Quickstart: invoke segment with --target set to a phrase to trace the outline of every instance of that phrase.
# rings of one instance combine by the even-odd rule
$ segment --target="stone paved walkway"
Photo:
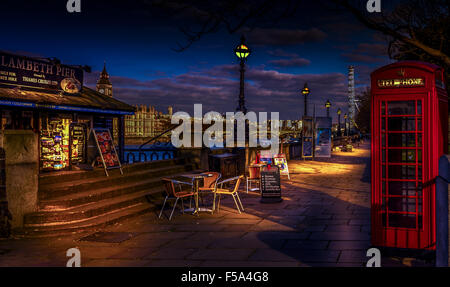
[[[198,216],[175,214],[173,220],[158,219],[155,213],[148,214],[100,229],[121,243],[83,241],[79,239],[95,232],[72,235],[60,238],[0,240],[0,266],[65,266],[67,260],[66,253],[67,248],[77,247],[81,250],[81,266],[288,266],[365,266],[367,261],[366,252],[370,245],[370,173],[369,146],[363,145],[352,153],[335,152],[331,159],[316,161],[289,161],[291,180],[283,179],[282,188],[284,201],[276,204],[260,204],[258,193],[240,193],[246,212],[238,215],[230,198],[223,201],[220,213],[212,215],[204,213]],[[424,264],[410,258],[383,258],[382,266],[407,266]]]

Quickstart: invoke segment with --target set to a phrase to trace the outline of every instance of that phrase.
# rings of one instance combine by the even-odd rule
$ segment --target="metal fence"
[[[171,159],[175,157],[176,153],[176,148],[169,143],[156,143],[144,148],[140,148],[137,146],[125,146],[124,153],[125,162],[129,164],[140,162],[156,161],[161,160]]]

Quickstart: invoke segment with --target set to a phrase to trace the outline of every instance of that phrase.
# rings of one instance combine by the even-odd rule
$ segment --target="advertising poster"
[[[332,142],[331,141],[331,126],[332,122],[330,117],[317,117],[316,120],[316,136],[315,153],[315,157],[327,158],[331,157]]]
[[[280,173],[280,174],[289,176],[288,177],[288,179],[290,179],[289,170],[287,160],[285,155],[284,154],[280,154],[274,157],[274,164],[279,167]]]
[[[106,174],[108,175],[107,169],[117,168],[121,168],[121,166],[118,155],[115,148],[109,129],[98,129],[92,131],[95,137],[98,149],[100,154],[99,159],[103,164],[105,169]],[[122,174],[122,169],[121,172]]]

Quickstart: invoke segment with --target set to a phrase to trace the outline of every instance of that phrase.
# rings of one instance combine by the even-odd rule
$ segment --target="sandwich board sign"
[[[285,154],[279,154],[275,156],[274,157],[274,164],[279,167],[280,173],[282,175],[287,175],[289,180],[290,180],[290,176],[289,171],[287,160]]]
[[[106,175],[109,177],[108,170],[111,169],[119,168],[122,175],[123,173],[120,161],[112,139],[111,134],[109,129],[93,129],[92,132],[98,149],[99,155],[97,158],[97,161],[101,161],[103,165]]]
[[[260,181],[261,191],[261,203],[276,203],[282,201],[281,193],[281,189],[280,170],[278,166],[274,165],[270,169],[266,168],[261,171]]]

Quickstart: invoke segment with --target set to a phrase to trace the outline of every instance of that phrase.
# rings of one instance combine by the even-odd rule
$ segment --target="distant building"
[[[136,105],[136,113],[125,117],[125,137],[151,137],[156,136],[160,134],[169,128],[173,111],[173,109],[170,105],[166,114],[156,110],[153,106],[140,105]]]

